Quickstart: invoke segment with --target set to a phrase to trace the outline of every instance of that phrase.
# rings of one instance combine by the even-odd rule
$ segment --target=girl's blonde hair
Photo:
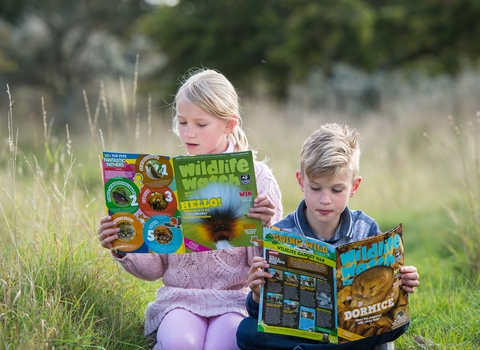
[[[247,137],[242,129],[242,120],[240,114],[239,98],[236,90],[229,80],[223,74],[211,69],[191,69],[182,77],[182,83],[175,97],[174,113],[172,130],[179,137],[178,120],[176,110],[176,105],[180,97],[184,97],[188,102],[193,104],[202,109],[209,114],[227,121],[234,119],[237,115],[237,122],[235,127],[228,136],[234,146],[234,151],[245,151],[250,149]]]

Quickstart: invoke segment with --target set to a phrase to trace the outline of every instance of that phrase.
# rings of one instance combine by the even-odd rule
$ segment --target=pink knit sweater
[[[245,300],[249,290],[246,279],[253,257],[262,253],[258,247],[242,247],[198,253],[180,254],[128,254],[120,259],[116,259],[126,271],[139,278],[150,281],[154,281],[162,278],[163,286],[158,289],[156,295],[156,300],[150,303],[146,310],[145,335],[149,335],[157,330],[164,316],[174,308],[183,308],[203,317],[209,317],[231,312],[235,312],[246,316]],[[258,195],[265,194],[276,204],[277,209],[271,223],[278,222],[282,217],[282,211],[281,194],[277,183],[271,171],[266,164],[255,161],[255,167]]]

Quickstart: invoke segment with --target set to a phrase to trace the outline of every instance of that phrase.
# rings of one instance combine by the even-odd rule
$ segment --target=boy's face
[[[300,189],[304,192],[304,196],[306,205],[306,217],[310,225],[316,234],[325,239],[330,239],[334,234],[340,222],[340,216],[348,204],[349,198],[354,196],[359,187],[361,181],[361,177],[356,177],[352,182],[352,177],[347,168],[338,175],[333,180],[322,176],[310,179],[302,175],[300,171],[297,171],[296,176]]]

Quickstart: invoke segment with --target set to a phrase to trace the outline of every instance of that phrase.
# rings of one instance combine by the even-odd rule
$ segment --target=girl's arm
[[[111,216],[106,216],[101,219],[98,231],[98,238],[102,246],[103,247],[110,250],[113,258],[128,272],[141,279],[152,281],[156,280],[162,277],[168,265],[168,258],[166,255],[150,254],[120,254],[114,251],[112,243],[118,236],[119,228],[117,228],[115,223]]]
[[[126,271],[138,278],[149,281],[154,281],[161,278],[168,267],[168,255],[164,254],[134,253],[132,254],[126,254],[122,259],[115,258],[125,271]]]
[[[278,184],[271,171],[266,164],[255,161],[255,170],[258,196],[254,201],[254,206],[248,215],[251,217],[262,220],[263,226],[268,226],[282,220],[283,210],[281,194]]]

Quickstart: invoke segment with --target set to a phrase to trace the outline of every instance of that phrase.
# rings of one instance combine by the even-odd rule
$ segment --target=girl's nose
[[[188,138],[191,138],[195,136],[195,133],[192,127],[186,126],[184,129],[184,136]]]

